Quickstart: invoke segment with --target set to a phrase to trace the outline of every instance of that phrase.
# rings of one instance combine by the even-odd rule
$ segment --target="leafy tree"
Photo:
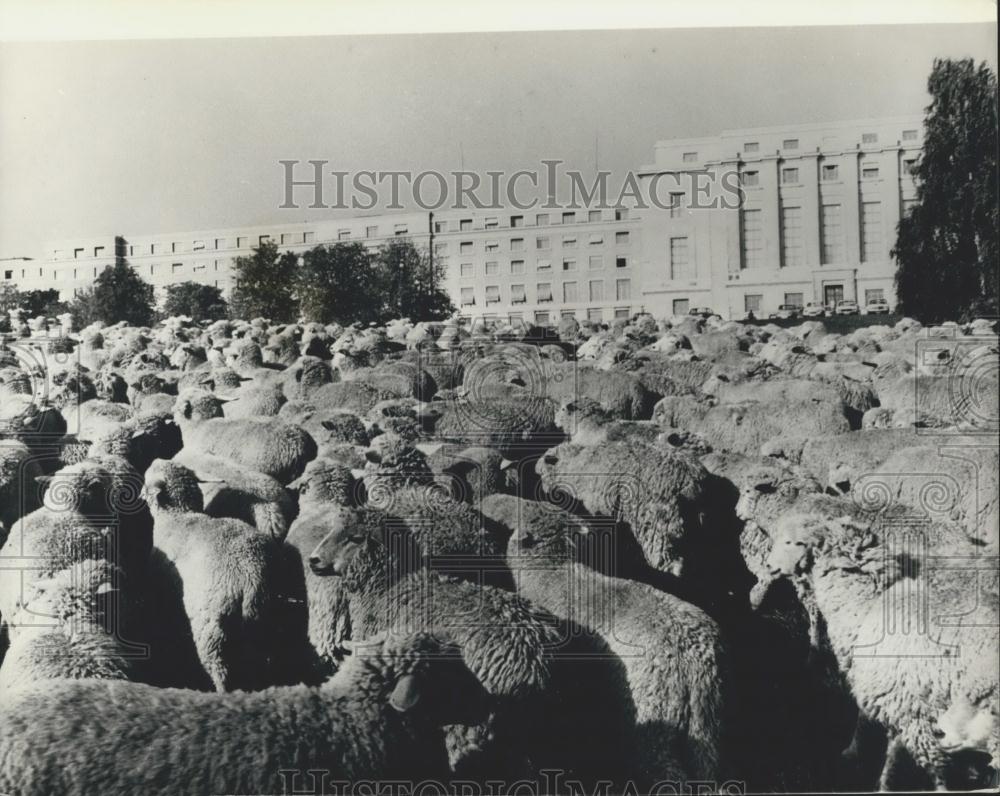
[[[930,323],[947,319],[967,320],[971,316],[997,314],[998,203],[997,162],[998,130],[997,77],[984,62],[977,67],[971,59],[936,59],[927,84],[932,100],[926,110],[924,150],[916,166],[917,201],[909,214],[899,222],[893,255],[897,261],[896,286],[901,311]]]
[[[428,251],[419,249],[407,238],[398,238],[380,246],[375,257],[376,282],[381,293],[381,321],[402,317],[408,317],[415,321],[438,320],[449,317],[455,310],[447,293],[441,289],[446,274],[441,263],[432,263]]]
[[[304,254],[302,264],[297,274],[296,287],[301,313],[306,319],[325,323],[334,322],[342,324],[377,321],[380,316],[378,285],[370,254],[362,244],[355,242],[315,247]]]
[[[218,320],[227,316],[228,306],[219,288],[191,281],[168,286],[164,308],[164,312],[167,316],[184,315],[191,317],[194,321],[199,322],[205,320]]]
[[[234,274],[237,282],[229,301],[231,316],[237,318],[265,317],[275,322],[285,323],[295,321],[298,315],[298,304],[294,290],[297,279],[298,265],[298,256],[292,252],[279,253],[277,245],[271,240],[252,250],[251,256],[239,257],[234,260]]]
[[[123,321],[133,326],[149,326],[155,321],[154,300],[154,289],[152,285],[144,281],[128,263],[125,258],[119,257],[114,264],[106,267],[97,278],[92,289],[81,291],[69,305],[69,311],[73,313],[77,329],[94,321],[111,324]]]

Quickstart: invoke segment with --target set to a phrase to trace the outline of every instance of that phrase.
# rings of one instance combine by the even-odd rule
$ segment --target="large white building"
[[[647,310],[657,316],[686,312],[690,307],[708,306],[726,317],[765,316],[782,304],[884,296],[894,305],[892,249],[897,222],[916,195],[911,171],[922,146],[922,119],[902,118],[727,131],[716,137],[657,142],[653,163],[638,172],[644,200],[619,208],[512,211],[441,211],[154,235],[110,234],[49,243],[43,260],[10,261],[2,275],[23,290],[57,288],[64,300],[89,285],[102,269],[122,256],[156,288],[183,281],[205,282],[228,292],[234,287],[232,260],[268,240],[299,254],[315,245],[357,240],[373,247],[402,235],[429,249],[446,268],[446,288],[463,314],[551,322],[565,314],[605,321]]]

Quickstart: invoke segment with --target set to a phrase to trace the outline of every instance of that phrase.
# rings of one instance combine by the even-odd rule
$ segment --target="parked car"
[[[837,302],[835,310],[835,315],[854,315],[859,314],[859,307],[856,301],[845,299]]]
[[[887,300],[883,298],[878,298],[876,299],[872,299],[867,302],[864,309],[865,314],[889,314],[890,308]]]
[[[804,317],[811,318],[823,316],[826,312],[826,306],[823,302],[813,301],[809,301],[802,309],[802,316]]]
[[[689,315],[707,319],[708,318],[716,314],[711,308],[703,307],[696,307],[689,310]]]
[[[803,313],[803,309],[800,305],[787,304],[783,304],[778,307],[776,312],[770,314],[768,318],[775,319],[793,319],[798,317]]]

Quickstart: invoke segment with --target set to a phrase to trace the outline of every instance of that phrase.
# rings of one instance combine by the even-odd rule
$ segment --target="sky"
[[[925,81],[935,57],[972,57],[996,65],[996,24],[447,34],[67,42],[0,43],[0,257],[43,257],[45,241],[94,234],[140,234],[335,218],[336,210],[279,209],[284,194],[281,159],[323,159],[339,170],[518,170],[554,157],[590,175],[596,164],[617,174],[651,163],[656,140],[714,135],[725,129],[921,114],[928,101]]]

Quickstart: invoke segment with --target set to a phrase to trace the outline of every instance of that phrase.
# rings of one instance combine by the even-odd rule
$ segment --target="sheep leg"
[[[892,777],[895,771],[898,756],[904,749],[902,741],[898,735],[894,735],[889,740],[886,750],[884,763],[879,780],[879,791],[884,792],[889,791]]]
[[[195,640],[199,657],[216,690],[221,693],[229,690],[229,673],[224,658],[224,648],[227,642],[225,632],[220,617],[215,617],[203,623]]]

